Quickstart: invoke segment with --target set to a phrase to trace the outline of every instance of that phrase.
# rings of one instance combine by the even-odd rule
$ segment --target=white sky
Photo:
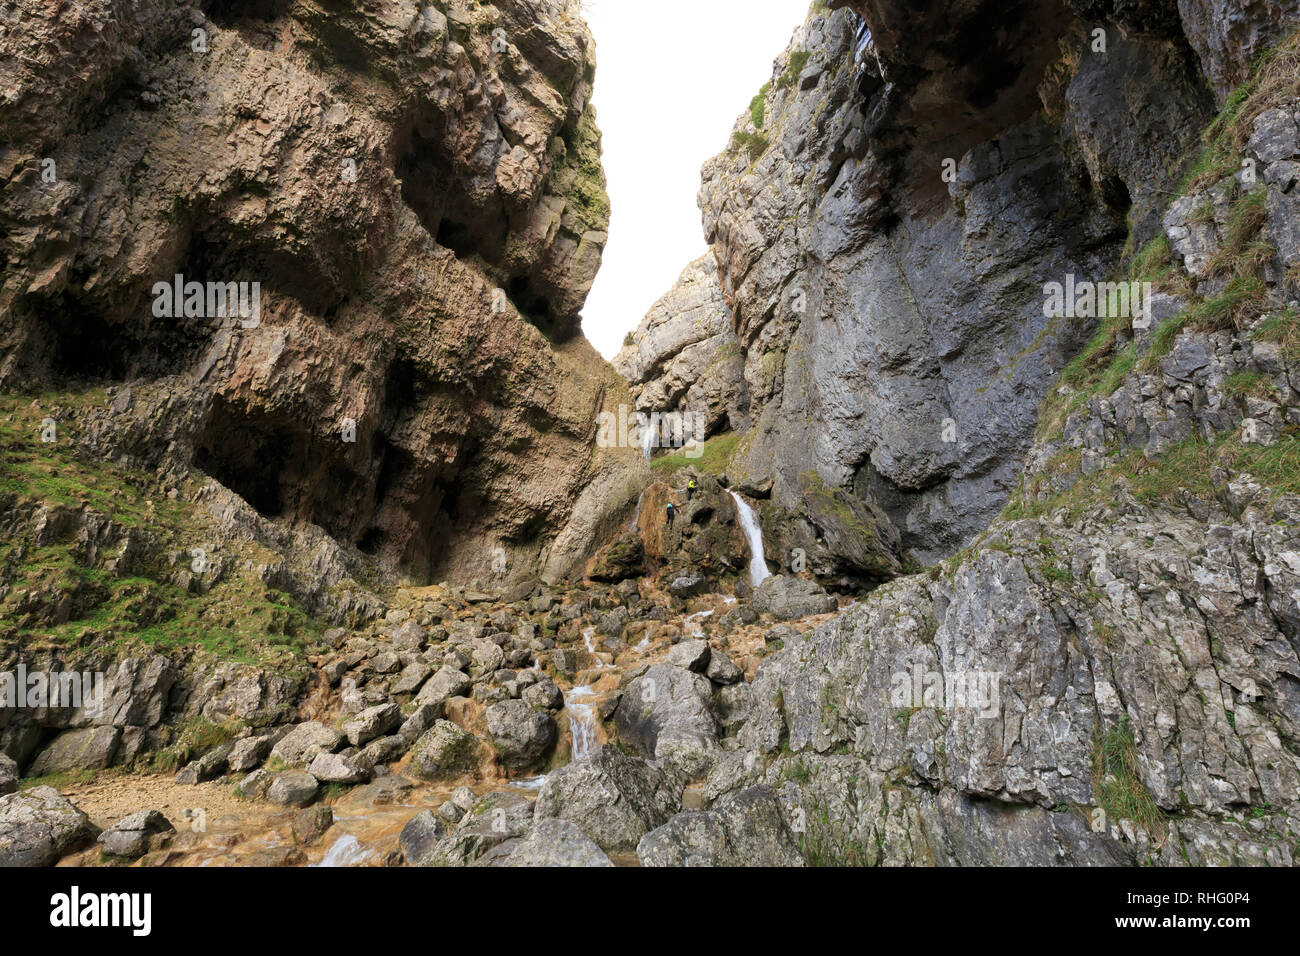
[[[610,236],[599,275],[583,311],[583,328],[589,340],[609,359],[618,351],[627,332],[635,328],[653,303],[671,288],[684,266],[707,250],[696,200],[702,163],[725,148],[734,122],[770,75],[774,59],[781,54],[806,15],[811,0],[658,0],[650,5],[621,0],[583,0],[584,12],[597,42],[597,72],[593,98],[603,136],[604,163],[612,207]]]

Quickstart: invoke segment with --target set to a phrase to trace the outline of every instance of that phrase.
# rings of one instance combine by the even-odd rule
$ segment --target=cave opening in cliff
[[[284,15],[292,4],[292,0],[207,0],[203,5],[204,12],[213,22],[225,27],[233,26],[240,20],[274,21]]]
[[[195,466],[240,496],[263,517],[279,518],[285,511],[284,487],[294,462],[303,461],[303,441],[288,426],[261,415],[250,414],[218,396],[212,403],[195,446]]]
[[[45,356],[44,363],[53,377],[59,380],[115,383],[129,381],[141,376],[155,377],[177,373],[208,340],[208,332],[184,317],[173,319],[152,317],[146,304],[133,311],[135,318],[119,323],[111,322],[101,310],[65,293],[56,298],[39,302],[33,310],[45,330],[34,348]]]

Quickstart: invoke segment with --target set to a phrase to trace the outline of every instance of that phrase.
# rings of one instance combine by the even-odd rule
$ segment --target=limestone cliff
[[[416,580],[572,572],[637,491],[635,452],[594,449],[599,411],[628,400],[623,385],[578,332],[577,315],[598,269],[609,213],[591,96],[595,48],[575,0],[355,4],[323,0],[231,0],[44,3],[10,3],[0,35],[0,256],[0,385],[13,394],[46,393],[48,415],[86,459],[138,470],[172,498],[190,476],[210,479],[251,506],[250,534],[283,554],[289,581],[309,597],[368,568]],[[201,295],[189,308],[159,300],[173,281],[258,290],[258,315],[235,314]],[[305,532],[331,542],[316,558],[276,538]]]

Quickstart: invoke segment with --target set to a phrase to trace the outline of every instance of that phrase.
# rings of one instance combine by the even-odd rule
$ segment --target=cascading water
[[[735,500],[742,528],[751,552],[750,569],[750,582],[756,589],[770,574],[764,556],[761,527],[756,512],[733,490],[730,494]]]
[[[591,686],[583,685],[571,689],[566,695],[566,708],[572,740],[571,761],[578,761],[588,757],[596,750],[597,738],[597,723],[594,703],[582,702],[595,695]]]
[[[647,426],[643,426],[642,431],[642,449],[644,457],[648,460],[652,458],[652,452],[655,442],[656,434],[656,430]]]

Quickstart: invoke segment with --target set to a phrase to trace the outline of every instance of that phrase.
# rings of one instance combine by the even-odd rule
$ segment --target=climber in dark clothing
[[[673,524],[677,509],[673,503],[669,502],[666,509],[667,523],[668,527],[671,528]]]
[[[688,501],[690,501],[697,488],[697,484],[696,479],[692,478],[688,482],[686,492]]]

